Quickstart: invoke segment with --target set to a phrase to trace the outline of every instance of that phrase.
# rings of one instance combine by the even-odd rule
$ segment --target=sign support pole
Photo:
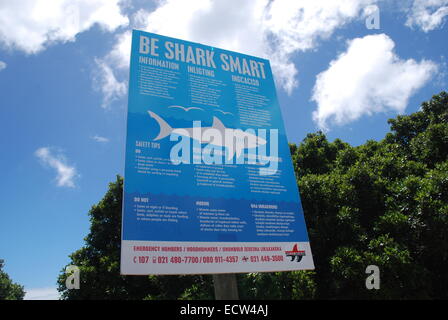
[[[239,300],[237,284],[236,278],[236,274],[231,273],[229,274],[213,274],[214,289],[215,295],[215,300]]]

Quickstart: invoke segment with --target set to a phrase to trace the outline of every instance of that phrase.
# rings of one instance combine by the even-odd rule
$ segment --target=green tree
[[[70,265],[76,265],[80,270],[80,289],[67,289],[65,284],[67,277],[64,267],[58,278],[58,290],[61,294],[62,299],[74,300],[79,299],[121,299],[125,300],[134,299],[172,299],[196,297],[212,298],[212,291],[211,278],[204,276],[120,276],[121,215],[122,207],[123,179],[117,175],[117,180],[109,185],[109,189],[102,200],[89,211],[90,221],[90,231],[84,240],[86,245],[69,256],[71,260]]]
[[[448,267],[448,162],[448,94],[443,92],[422,104],[421,111],[389,120],[392,131],[381,141],[370,141],[358,147],[351,147],[337,140],[331,144],[322,133],[308,135],[298,148],[292,144],[291,151],[293,156],[312,248],[316,265],[316,271],[312,278],[316,285],[316,298],[332,299],[354,298],[369,299],[448,298],[448,278],[445,271]],[[370,264],[378,265],[381,272],[381,290],[366,290],[364,285],[365,269]]]
[[[241,298],[248,299],[409,299],[448,298],[448,178],[448,93],[442,92],[423,104],[420,111],[389,120],[391,130],[382,141],[368,141],[362,145],[354,147],[338,139],[330,143],[323,132],[309,134],[299,145],[289,144],[309,234],[316,270],[288,272],[239,274],[237,278]],[[64,287],[66,276],[63,269],[59,277],[59,289],[65,299],[213,299],[213,284],[210,276],[119,276],[121,207],[123,179],[118,177],[116,182],[111,184],[104,198],[90,210],[91,228],[84,247],[71,255],[71,263],[81,268],[81,290],[68,290]],[[371,264],[380,268],[381,284],[379,290],[367,290],[365,286],[366,268]]]
[[[0,259],[0,300],[23,300],[25,293],[23,286],[13,282],[8,275],[3,269],[4,263],[4,261]]]

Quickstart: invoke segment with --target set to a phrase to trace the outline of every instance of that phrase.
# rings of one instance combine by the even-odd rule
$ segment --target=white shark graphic
[[[259,137],[256,135],[240,129],[226,128],[222,122],[215,115],[213,118],[213,123],[211,127],[201,127],[200,143],[211,143],[211,141],[205,141],[202,133],[209,129],[213,129],[218,130],[223,138],[220,142],[213,141],[213,144],[221,147],[226,147],[228,151],[228,159],[232,159],[235,153],[236,153],[238,159],[244,150],[258,147],[267,143],[266,139]],[[173,128],[163,119],[155,113],[148,110],[148,114],[158,122],[160,129],[159,134],[153,140],[155,141],[160,140],[168,136],[172,133],[178,134],[184,136],[188,136],[185,134],[187,131],[189,138],[194,138],[193,130],[198,128]],[[235,143],[235,139],[239,140],[241,143]],[[229,139],[226,137],[232,137]]]

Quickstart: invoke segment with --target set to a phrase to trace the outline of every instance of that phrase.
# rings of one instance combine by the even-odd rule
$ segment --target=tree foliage
[[[13,282],[8,275],[3,269],[4,264],[3,260],[0,260],[0,300],[21,300],[24,298],[25,292],[23,286]]]
[[[338,139],[330,143],[323,132],[309,134],[299,146],[291,144],[290,148],[316,267],[315,271],[239,274],[238,278],[240,297],[247,299],[407,299],[448,298],[448,189],[448,93],[442,92],[423,104],[420,111],[390,119],[391,130],[382,141],[368,141],[362,145],[354,147]],[[71,255],[72,263],[81,268],[81,290],[66,290],[64,271],[59,277],[59,289],[65,299],[109,298],[124,299],[213,299],[212,279],[208,276],[171,276],[147,277],[119,276],[119,269],[122,178],[117,178],[103,199],[90,210],[91,227],[85,246]],[[367,265],[377,265],[381,273],[381,286],[379,290],[367,290],[365,286]]]
[[[102,200],[98,204],[93,206],[89,212],[91,226],[89,234],[85,238],[85,246],[70,255],[71,265],[76,265],[80,270],[80,289],[70,290],[66,288],[66,282],[67,276],[64,268],[61,272],[58,279],[58,289],[61,293],[62,299],[76,300],[81,299],[121,299],[125,300],[132,299],[170,299],[187,298],[191,295],[207,298],[211,297],[212,289],[210,285],[210,294],[200,292],[195,288],[200,287],[207,277],[201,276],[190,277],[184,276],[120,276],[120,269],[121,221],[123,183],[123,179],[117,175],[117,180],[109,185],[109,189]]]
[[[422,104],[421,111],[389,120],[391,130],[381,142],[371,141],[357,147],[352,147],[337,140],[330,144],[323,133],[309,134],[299,147],[291,146],[297,176],[316,266],[316,271],[313,277],[317,298],[381,298],[385,299],[424,298],[448,298],[448,277],[445,271],[448,267],[448,118],[448,94],[443,92]],[[378,265],[381,272],[381,290],[366,290],[364,284],[366,265]]]

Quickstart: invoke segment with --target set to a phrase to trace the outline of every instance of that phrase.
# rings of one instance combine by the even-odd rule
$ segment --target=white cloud
[[[132,40],[132,35],[131,31],[127,31],[120,34],[116,37],[117,41],[112,49],[106,56],[104,60],[115,67],[122,69],[126,69],[129,67],[130,59],[131,44]]]
[[[433,30],[441,26],[446,16],[448,16],[448,0],[414,0],[414,1],[406,22],[406,25],[410,27],[416,26],[421,28],[425,32]]]
[[[105,60],[101,59],[95,59],[97,69],[94,76],[94,88],[102,93],[103,97],[102,107],[106,108],[114,101],[126,95],[127,89],[127,85],[126,81],[121,82],[117,80],[113,70],[109,64]]]
[[[94,89],[101,92],[103,97],[102,106],[105,109],[109,107],[112,102],[118,100],[126,95],[127,91],[127,80],[119,81],[116,74],[120,75],[127,74],[130,59],[131,37],[131,31],[127,31],[116,36],[117,41],[112,49],[104,58],[95,58],[96,67],[94,71],[93,82]]]
[[[18,49],[30,54],[38,52],[42,50],[49,44],[56,42],[74,41],[77,34],[87,30],[97,23],[105,30],[112,31],[121,26],[128,24],[128,18],[120,13],[119,0],[55,0],[50,2],[46,0],[15,0],[13,1],[0,1],[0,43],[9,48]]]
[[[60,295],[56,288],[28,288],[30,289],[25,288],[25,292],[26,292],[24,299],[25,300],[58,300],[60,297]]]
[[[47,147],[43,147],[36,150],[35,155],[41,160],[43,164],[52,168],[56,170],[57,175],[56,180],[57,185],[63,187],[75,187],[75,183],[74,180],[79,176],[75,167],[68,165],[65,157],[60,153],[55,154],[51,149]]]
[[[158,7],[150,12],[143,10],[138,11],[132,18],[136,27],[140,29],[164,35],[202,43],[226,49],[259,56],[270,59],[277,84],[289,94],[298,84],[298,71],[292,60],[294,54],[301,51],[311,50],[316,47],[320,39],[326,39],[338,28],[355,19],[362,17],[362,11],[366,6],[376,3],[378,0],[342,0],[338,1],[318,0],[273,1],[267,0],[242,0],[237,3],[225,0],[198,0],[194,1],[174,0],[158,1]],[[131,35],[129,31],[117,38],[117,42],[113,49],[104,60],[112,68],[125,69],[129,64],[130,41]]]
[[[313,114],[313,118],[320,128],[327,130],[329,120],[340,125],[353,121],[364,115],[369,115],[380,112],[391,111],[403,113],[410,97],[413,93],[424,85],[437,70],[436,64],[430,61],[424,60],[417,62],[413,59],[405,60],[400,59],[393,51],[395,44],[386,34],[378,35],[371,35],[349,41],[347,51],[339,55],[335,60],[331,61],[329,68],[317,76],[312,99],[317,102],[318,108]]]
[[[96,135],[92,137],[93,140],[100,143],[106,143],[110,141],[108,138],[97,135]]]
[[[0,71],[4,70],[7,66],[7,64],[5,62],[1,61],[0,62]]]

